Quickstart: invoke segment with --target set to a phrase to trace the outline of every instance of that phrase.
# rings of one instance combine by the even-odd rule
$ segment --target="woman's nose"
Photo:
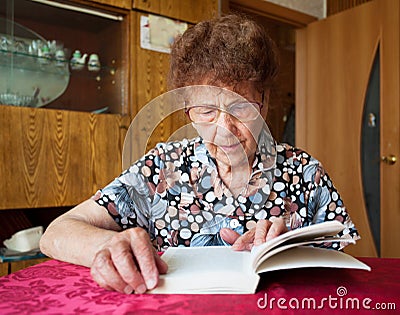
[[[221,111],[217,120],[215,123],[217,124],[218,130],[220,130],[220,132],[224,132],[227,134],[236,133],[237,129],[236,123],[237,124],[238,123],[237,119],[230,114],[226,112]]]

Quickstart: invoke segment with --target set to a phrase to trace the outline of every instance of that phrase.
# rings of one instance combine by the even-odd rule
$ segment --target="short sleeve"
[[[311,158],[310,163],[305,166],[303,171],[304,181],[306,185],[305,201],[307,206],[308,223],[315,224],[323,222],[336,220],[344,224],[345,228],[339,235],[356,240],[360,239],[358,232],[353,223],[349,215],[341,197],[334,185],[331,179],[320,162],[313,158]],[[324,247],[332,247],[336,249],[341,249],[348,244],[344,242],[342,243],[335,243],[324,245]]]
[[[161,199],[157,197],[156,191],[158,183],[159,165],[159,153],[157,148],[152,150],[141,159],[136,162],[127,170],[105,187],[97,192],[93,199],[100,205],[106,208],[109,213],[118,224],[124,229],[135,227],[141,227],[147,230],[152,235],[153,230],[151,218],[157,216],[157,212],[164,212],[166,207]]]

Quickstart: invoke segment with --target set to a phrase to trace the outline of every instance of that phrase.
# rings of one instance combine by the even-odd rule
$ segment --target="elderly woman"
[[[176,40],[172,48],[169,81],[171,92],[182,98],[182,106],[200,136],[193,139],[159,144],[89,200],[83,202],[51,223],[41,241],[41,250],[50,257],[90,267],[93,278],[103,287],[125,293],[142,293],[157,286],[159,274],[167,272],[167,266],[156,253],[170,246],[232,245],[234,250],[248,250],[252,247],[291,229],[331,220],[340,220],[346,227],[342,234],[357,240],[358,235],[338,193],[320,163],[302,150],[274,142],[264,122],[267,112],[270,89],[277,72],[278,64],[274,44],[262,28],[252,21],[241,16],[231,15],[196,24]],[[333,243],[332,248],[340,250],[340,244]]]

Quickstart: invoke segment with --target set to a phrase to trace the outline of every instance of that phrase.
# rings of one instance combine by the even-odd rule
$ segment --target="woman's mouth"
[[[234,144],[228,144],[230,145],[225,144],[217,146],[220,148],[225,152],[230,152],[235,151],[242,145],[240,144],[242,143],[238,142]]]

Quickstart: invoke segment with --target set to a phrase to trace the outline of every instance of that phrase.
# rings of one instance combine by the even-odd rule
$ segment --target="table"
[[[91,278],[88,268],[54,260],[50,260],[42,263],[0,278],[0,314],[126,314],[295,314],[318,314],[346,314],[353,310],[358,314],[397,314],[400,308],[400,259],[359,258],[373,268],[371,272],[358,270],[317,268],[277,271],[263,274],[256,294],[242,295],[154,295],[150,294],[134,295],[126,295],[101,289]]]

